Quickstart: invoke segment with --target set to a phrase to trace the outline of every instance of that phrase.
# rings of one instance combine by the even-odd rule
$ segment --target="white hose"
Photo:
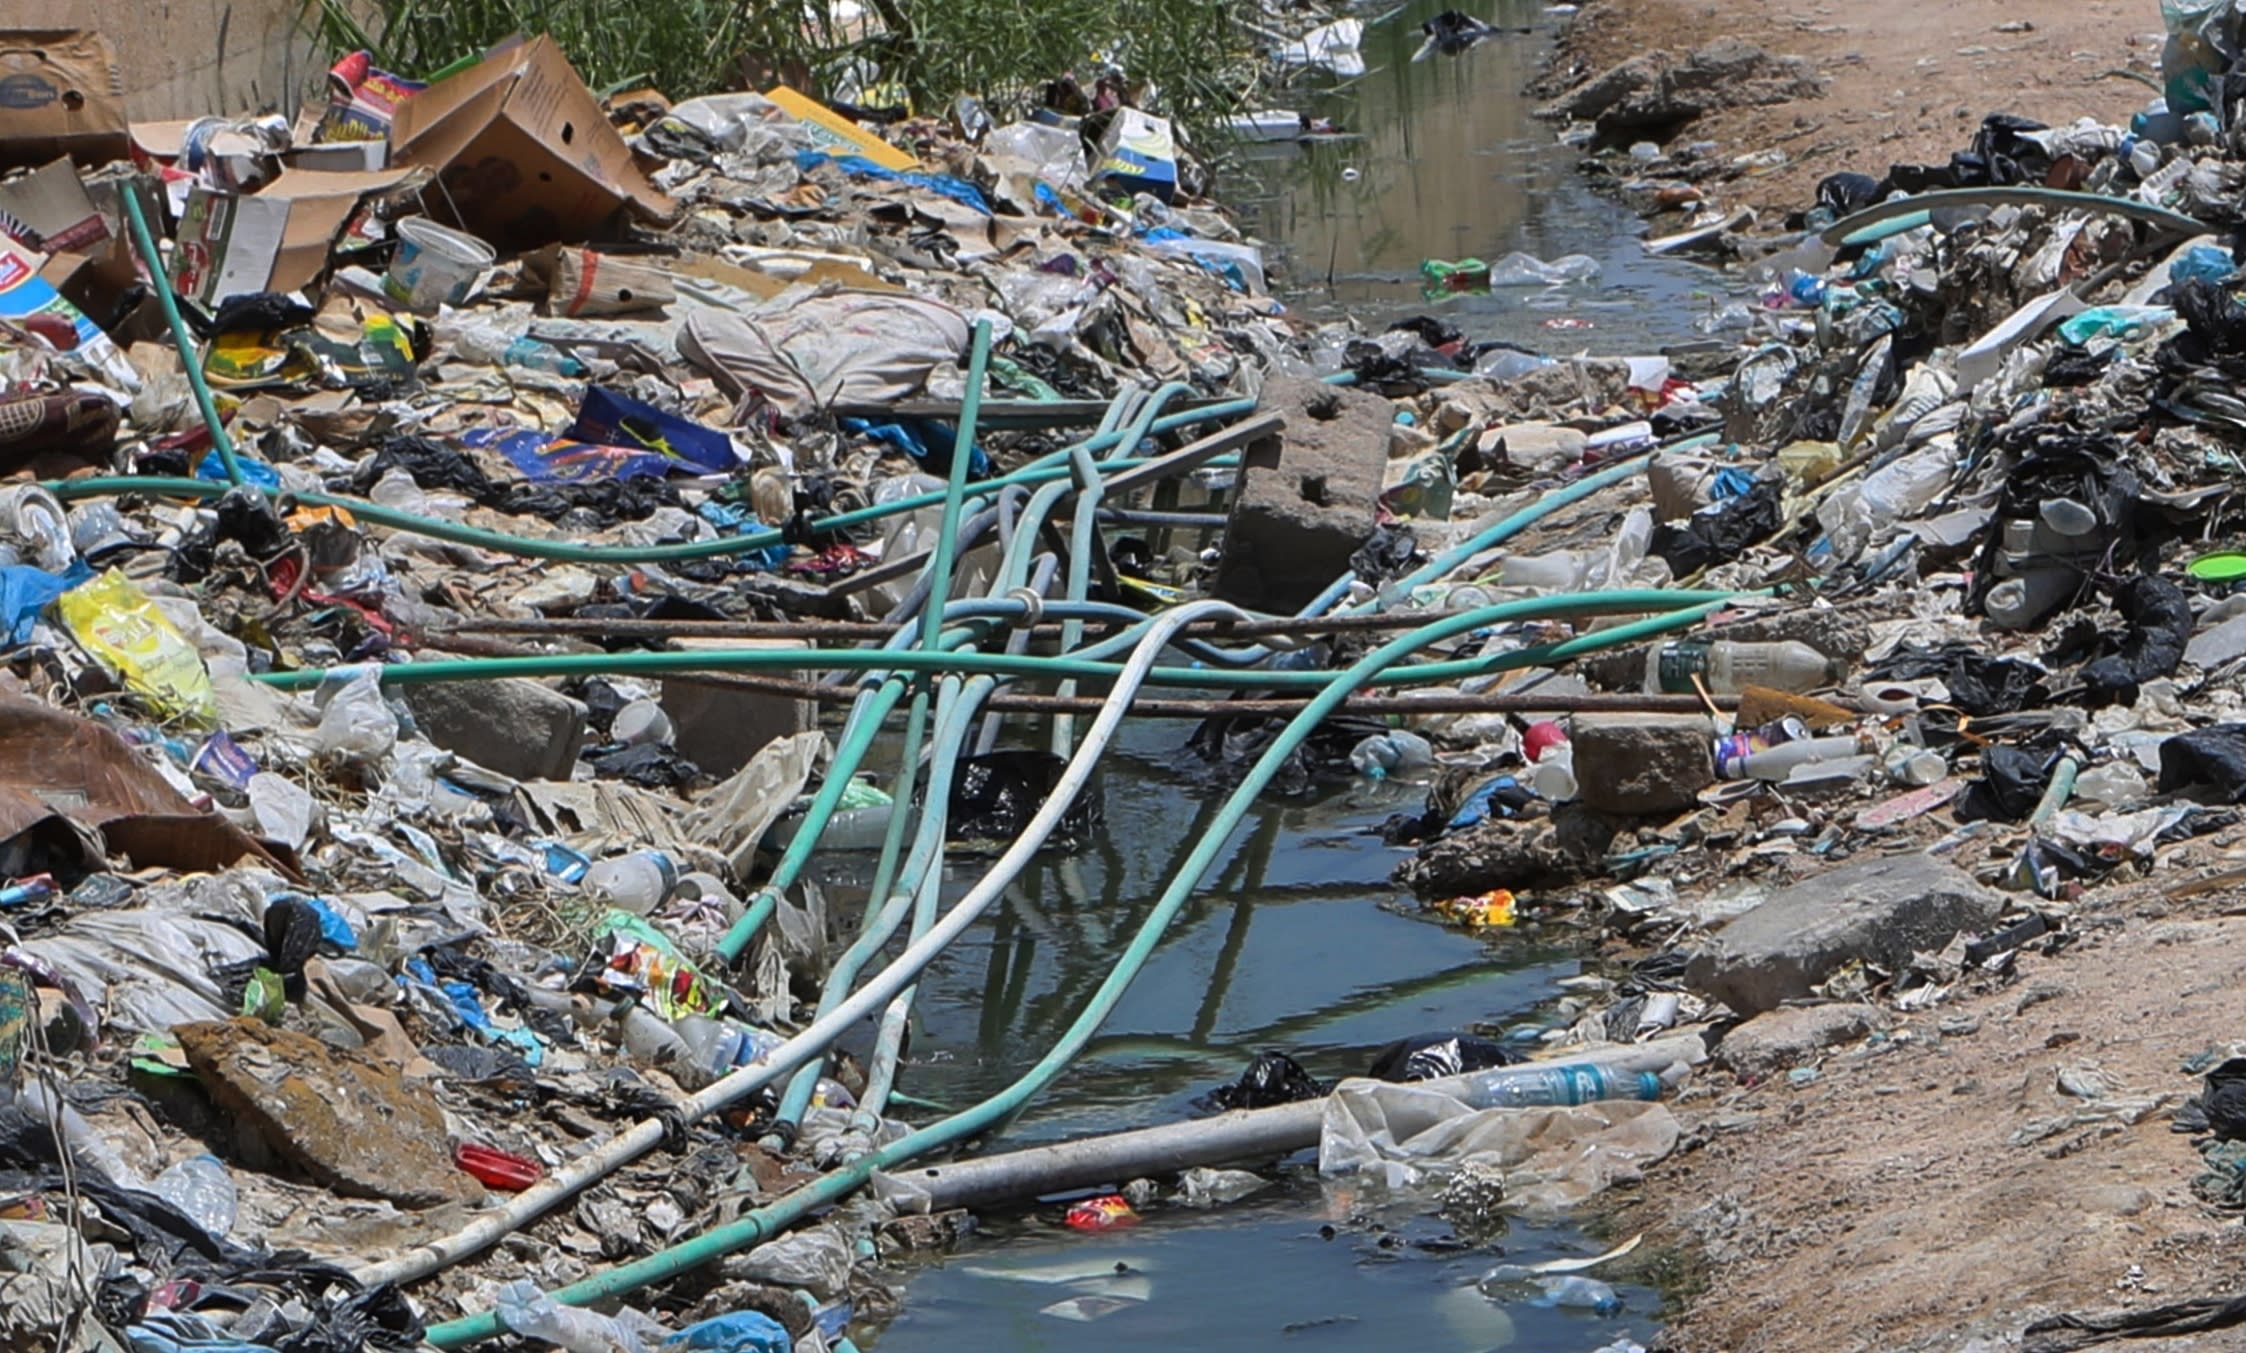
[[[1026,868],[1090,780],[1138,690],[1175,633],[1185,625],[1221,614],[1243,621],[1252,618],[1237,608],[1219,601],[1199,601],[1177,607],[1161,616],[1135,647],[1096,718],[1037,814],[980,881],[929,931],[835,1009],[749,1067],[740,1068],[678,1104],[676,1114],[686,1122],[698,1121],[769,1085],[817,1055],[857,1021],[886,1004],[983,914]],[[432,1275],[498,1242],[564,1201],[654,1149],[667,1135],[663,1119],[648,1119],[630,1127],[458,1231],[356,1274],[363,1283],[410,1283]]]

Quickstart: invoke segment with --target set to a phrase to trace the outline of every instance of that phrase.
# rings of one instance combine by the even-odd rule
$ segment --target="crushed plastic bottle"
[[[582,886],[587,895],[600,904],[645,916],[666,900],[677,886],[680,875],[676,863],[663,852],[644,850],[596,862],[586,871]]]
[[[153,1183],[153,1190],[216,1239],[225,1239],[234,1227],[238,1210],[238,1190],[226,1166],[215,1155],[205,1152],[181,1161],[160,1173]]]
[[[1410,775],[1430,768],[1434,763],[1433,747],[1425,738],[1406,730],[1392,730],[1385,733],[1371,735],[1359,743],[1350,754],[1351,764],[1362,774],[1376,781],[1383,780],[1392,775]]]
[[[1603,1317],[1618,1314],[1623,1308],[1622,1300],[1610,1285],[1599,1280],[1575,1274],[1539,1276],[1535,1281],[1542,1293],[1536,1304],[1557,1307],[1588,1310]]]
[[[568,1353],[652,1353],[671,1337],[669,1331],[646,1316],[628,1307],[614,1316],[562,1305],[528,1279],[508,1283],[497,1294],[496,1313],[501,1324],[509,1331],[533,1339],[548,1341]]]

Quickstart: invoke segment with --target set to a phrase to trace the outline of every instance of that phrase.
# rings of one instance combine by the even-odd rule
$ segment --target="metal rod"
[[[1555,693],[1548,695],[1509,693],[1436,693],[1354,696],[1343,703],[1342,712],[1375,715],[1466,713],[1567,714],[1606,713],[1705,713],[1709,706],[1696,695],[1625,693]],[[1308,699],[1270,698],[1232,700],[1199,698],[1145,697],[1133,700],[1129,712],[1150,717],[1185,718],[1284,716],[1298,712]],[[854,699],[854,688],[829,686],[785,677],[710,673],[696,675],[696,683],[844,705]],[[1095,713],[1104,702],[1093,696],[1068,697],[1003,692],[986,700],[983,707],[996,713]],[[1738,696],[1711,696],[1718,709],[1736,709]]]
[[[525,619],[464,619],[431,633],[432,639],[461,634],[612,637],[783,638],[847,642],[891,639],[896,628],[874,622],[822,621],[759,621],[557,617]],[[1216,639],[1294,636],[1399,630],[1443,619],[1461,611],[1432,609],[1303,617],[1280,617],[1267,620],[1195,622],[1180,633]],[[1035,626],[1035,637],[1058,637],[1062,627],[1056,623]],[[1112,629],[1122,628],[1123,621],[1090,620],[1085,623]]]

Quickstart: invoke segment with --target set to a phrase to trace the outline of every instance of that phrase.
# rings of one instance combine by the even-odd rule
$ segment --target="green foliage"
[[[550,34],[595,89],[645,78],[675,100],[737,87],[736,57],[750,52],[774,64],[800,59],[832,93],[860,87],[867,103],[904,92],[920,112],[940,114],[958,94],[975,94],[1001,114],[1025,107],[1045,79],[1104,60],[1120,63],[1134,85],[1159,90],[1162,108],[1191,122],[1235,107],[1254,76],[1253,61],[1243,63],[1227,0],[870,0],[865,23],[846,26],[819,0],[803,5],[743,0],[311,0],[307,19],[331,56],[367,47],[383,69],[422,79],[515,33]]]

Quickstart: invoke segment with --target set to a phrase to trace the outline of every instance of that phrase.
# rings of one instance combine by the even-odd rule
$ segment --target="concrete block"
[[[429,741],[491,770],[516,779],[568,780],[584,743],[587,709],[582,703],[525,677],[491,681],[426,683],[399,688],[417,726]]]
[[[2005,908],[2003,898],[1951,864],[1917,853],[1856,858],[1780,891],[1733,920],[1716,935],[1714,945],[1689,961],[1686,982],[1743,1014],[1755,1014],[1810,995],[1817,984],[1850,962],[1865,961],[1892,969],[1908,961],[1915,952],[1942,950],[1958,933],[1983,929],[1993,923]]]
[[[746,687],[720,674],[665,676],[658,699],[676,729],[672,745],[704,772],[723,777],[738,771],[771,741],[817,727],[817,703]],[[755,648],[808,649],[809,643],[791,640],[687,640],[677,641],[680,647],[723,649]]]
[[[1724,1035],[1715,1059],[1742,1079],[1760,1079],[1810,1062],[1824,1049],[1863,1038],[1886,1023],[1879,1009],[1862,1003],[1780,1008],[1758,1015]]]
[[[1216,594],[1241,605],[1279,612],[1296,612],[1348,569],[1350,557],[1374,531],[1394,419],[1394,405],[1370,392],[1287,378],[1270,381],[1264,388],[1258,410],[1280,413],[1286,422],[1281,437],[1257,442],[1245,448],[1215,583]]]
[[[1695,806],[1698,792],[1714,782],[1713,754],[1714,726],[1710,720],[1699,716],[1615,715],[1579,717],[1572,728],[1573,765],[1582,804],[1597,812],[1628,817],[1676,813]]]

